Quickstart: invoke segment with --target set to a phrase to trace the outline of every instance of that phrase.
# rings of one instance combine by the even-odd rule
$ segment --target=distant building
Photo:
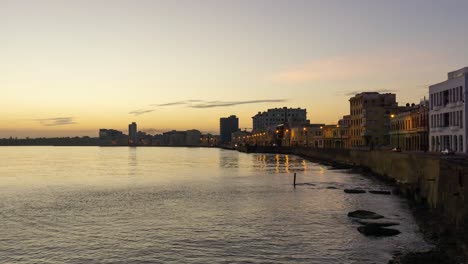
[[[129,136],[128,144],[131,146],[135,146],[138,145],[138,136],[137,125],[135,122],[131,122],[133,123],[129,124],[128,130]]]
[[[232,139],[231,144],[233,147],[242,146],[248,144],[251,134],[251,132],[238,130],[238,131],[232,133]]]
[[[186,145],[189,146],[200,146],[201,140],[201,132],[193,129],[194,130],[190,130],[186,131]]]
[[[201,146],[206,147],[211,147],[218,146],[219,144],[220,138],[218,135],[206,134],[202,134],[200,139],[201,143],[200,142]]]
[[[349,129],[350,143],[352,147],[361,147],[363,146],[371,148],[388,145],[390,140],[389,132],[390,128],[390,116],[396,113],[397,109],[396,95],[390,93],[382,94],[375,92],[365,92],[356,95],[350,99],[350,125]]]
[[[128,143],[128,136],[124,134],[120,131],[112,129],[100,129],[99,131],[99,135],[98,144],[102,146],[123,145],[127,145]]]
[[[349,115],[345,115],[347,116],[343,116],[343,118],[338,121],[340,137],[340,140],[342,143],[341,147],[347,149],[351,148],[350,135],[351,120],[351,116]]]
[[[468,93],[465,91],[468,84],[468,66],[459,70],[448,73],[448,80],[429,87],[430,101],[430,108],[429,112],[430,118],[429,138],[430,151],[438,151],[449,149],[459,153],[467,153],[467,128],[468,116],[466,112]]]
[[[233,132],[235,132],[239,130],[239,119],[234,115],[232,115],[226,118],[220,118],[220,138],[221,144],[225,144],[231,142],[231,137]]]
[[[308,147],[317,148],[324,148],[324,142],[323,129],[325,126],[325,124],[311,124],[307,129],[307,145]]]
[[[163,139],[164,137],[163,144],[163,145],[170,146],[186,146],[186,132],[184,131],[179,131],[174,130],[167,132],[163,133]]]
[[[419,105],[413,104],[407,104],[406,107],[398,107],[398,113],[391,115],[391,131],[390,129],[391,143],[392,147],[399,148],[404,151],[427,151],[429,146],[429,125],[428,127],[429,112],[428,101],[421,101]]]
[[[298,126],[305,125],[311,122],[307,121],[307,113],[306,109],[296,108],[290,108],[285,107],[281,108],[268,109],[266,112],[259,112],[254,116],[252,117],[253,121],[253,132],[257,132],[274,131],[278,125],[285,124],[289,126]]]
[[[99,132],[99,138],[100,140],[104,140],[118,138],[124,136],[125,136],[122,132],[117,130],[111,129],[100,129]]]

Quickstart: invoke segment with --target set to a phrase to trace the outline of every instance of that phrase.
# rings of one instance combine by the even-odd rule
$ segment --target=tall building
[[[285,107],[281,108],[269,109],[263,112],[259,112],[254,116],[252,117],[253,121],[253,132],[264,131],[274,131],[278,125],[283,124],[287,124],[291,127],[296,126],[306,125],[310,123],[307,119],[307,113],[306,109],[296,108],[289,108]]]
[[[466,127],[468,119],[466,114],[468,94],[466,92],[466,88],[468,84],[468,66],[459,70],[448,73],[448,80],[429,87],[430,101],[430,108],[429,112],[430,118],[429,138],[430,151],[441,151],[446,149],[450,149],[459,153],[467,153],[467,147],[466,143],[467,131]]]
[[[390,93],[382,94],[375,92],[365,92],[356,95],[350,99],[350,116],[351,121],[349,131],[350,141],[351,147],[356,147],[363,146],[373,148],[379,146],[388,145],[390,140],[389,132],[390,128],[390,116],[396,112],[398,107],[396,100],[396,95]]]
[[[223,144],[231,142],[232,133],[238,131],[239,129],[239,119],[234,115],[232,115],[226,118],[220,118],[220,143]]]
[[[129,145],[134,146],[138,145],[138,141],[137,124],[135,122],[131,122],[133,123],[129,124],[128,130],[129,136]]]

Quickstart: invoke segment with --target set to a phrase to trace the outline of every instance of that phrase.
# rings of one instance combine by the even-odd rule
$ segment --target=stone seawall
[[[436,232],[441,236],[445,233],[456,234],[457,240],[462,241],[461,245],[468,245],[468,161],[463,158],[458,158],[454,156],[446,157],[421,153],[400,153],[388,151],[367,151],[340,149],[318,149],[267,147],[245,147],[239,151],[249,152],[295,154],[313,160],[333,165],[365,168],[373,173],[384,177],[396,183],[402,193],[420,204],[427,206],[435,218],[436,215],[438,224]],[[464,251],[468,252],[465,247]]]

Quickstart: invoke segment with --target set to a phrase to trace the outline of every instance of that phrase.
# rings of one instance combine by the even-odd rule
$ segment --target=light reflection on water
[[[393,196],[365,195],[347,195],[340,189],[357,187],[377,189],[386,187],[359,175],[335,170],[309,162],[299,157],[282,155],[248,154],[216,149],[176,148],[105,148],[83,147],[5,147],[0,149],[0,263],[256,263],[386,263],[393,251],[426,247],[403,199]],[[404,233],[396,237],[379,239],[363,237],[356,230],[357,224],[348,219],[346,212],[357,209],[373,210],[401,223],[397,228]],[[298,183],[310,183],[294,189],[291,185],[293,172],[297,172]]]

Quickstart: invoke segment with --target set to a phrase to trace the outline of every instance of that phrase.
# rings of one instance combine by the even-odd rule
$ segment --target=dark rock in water
[[[381,227],[374,225],[364,225],[366,226],[362,226],[358,227],[358,231],[366,236],[373,236],[377,237],[388,236],[393,236],[397,235],[401,233],[399,230]]]
[[[355,189],[344,189],[344,192],[347,193],[355,194],[366,193],[366,191],[365,190]]]
[[[392,194],[391,191],[384,191],[376,190],[372,190],[370,191],[369,192],[369,193],[376,194],[390,195]]]
[[[348,217],[358,218],[363,219],[380,219],[385,217],[374,212],[363,210],[355,210],[357,211],[350,212],[348,213]]]
[[[380,227],[386,227],[399,225],[399,223],[390,221],[373,219],[359,219],[355,221],[362,225],[372,225]]]
[[[329,186],[325,189],[338,189],[338,188],[333,186]]]

